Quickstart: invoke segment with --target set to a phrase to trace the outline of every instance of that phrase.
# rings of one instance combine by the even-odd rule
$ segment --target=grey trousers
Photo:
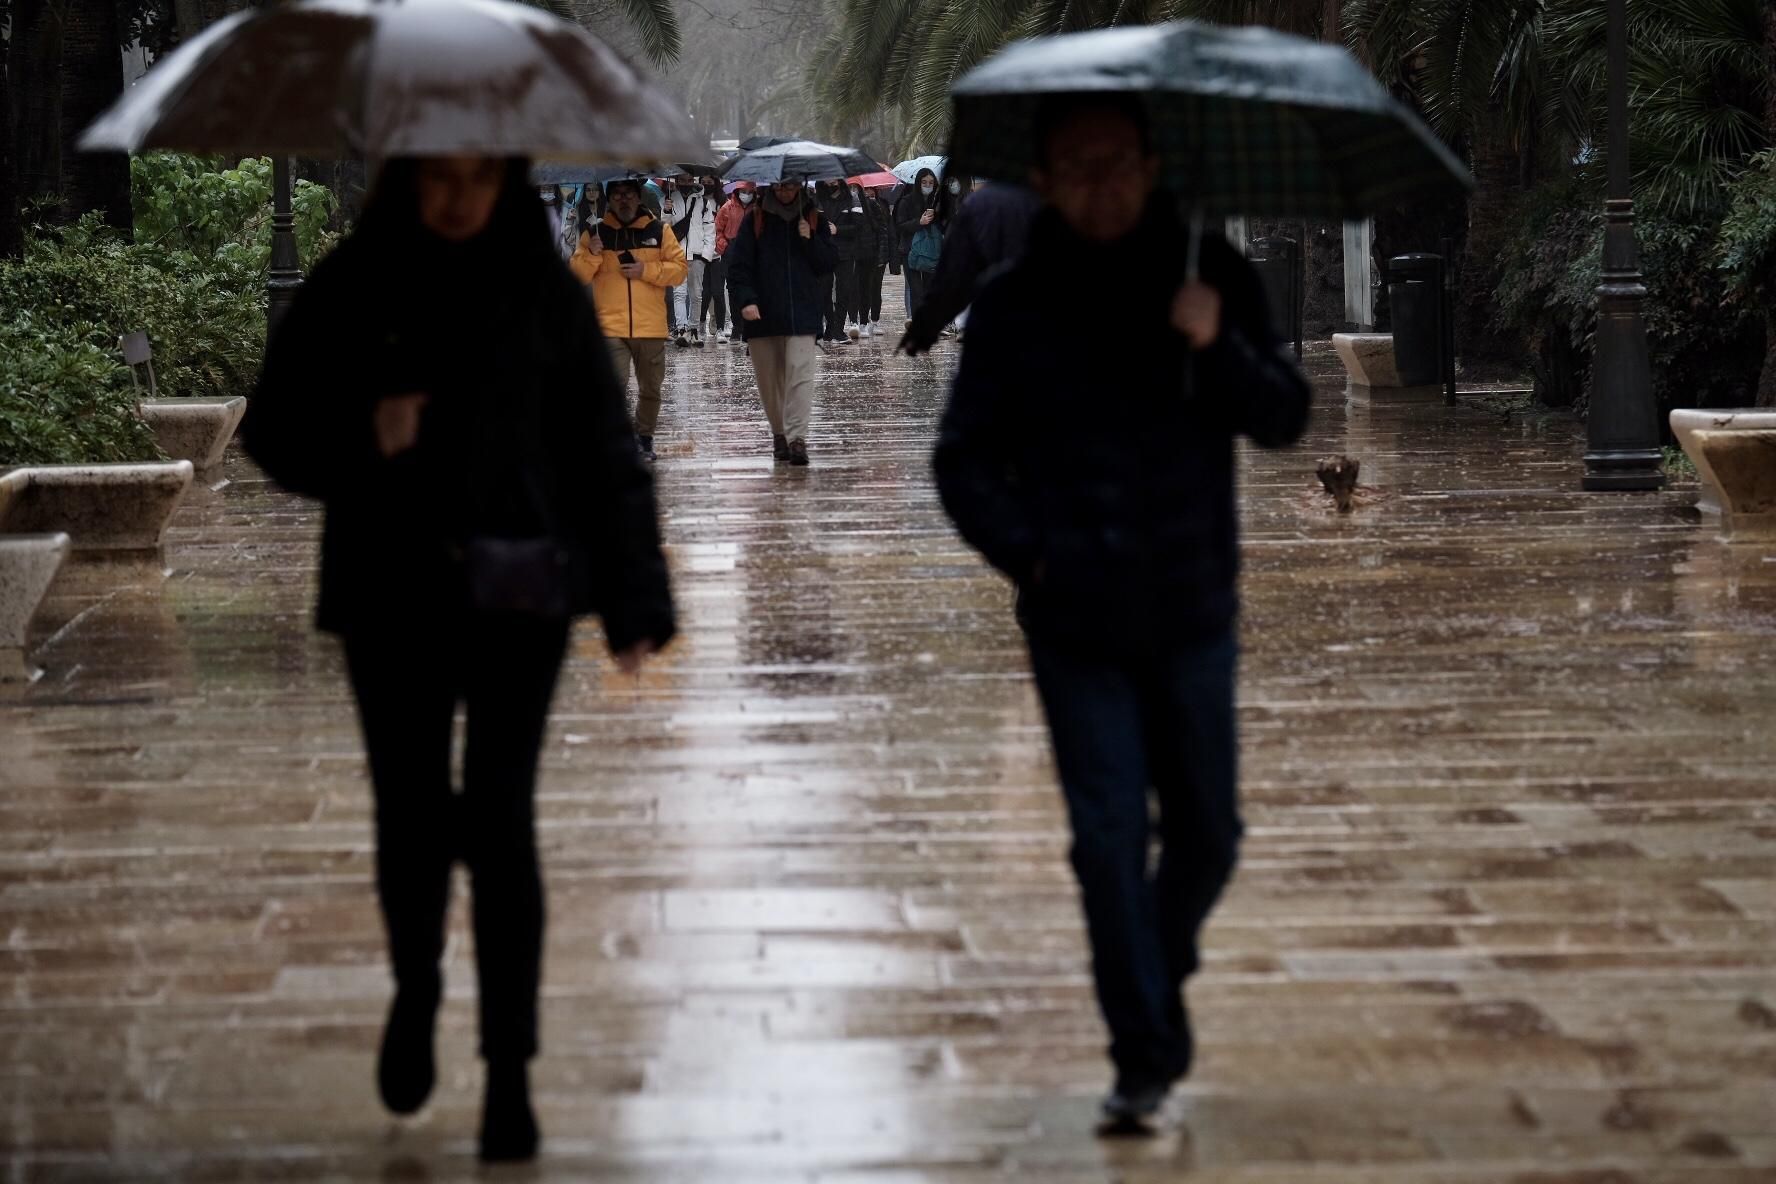
[[[816,361],[816,345],[811,336],[752,337],[748,343],[764,410],[773,432],[790,440],[806,440],[811,418]]]

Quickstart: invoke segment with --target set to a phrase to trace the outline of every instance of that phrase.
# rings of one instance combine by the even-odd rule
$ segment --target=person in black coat
[[[536,1052],[544,904],[533,822],[535,770],[572,616],[599,613],[617,662],[628,671],[674,636],[674,616],[650,477],[637,452],[621,392],[587,294],[548,243],[525,161],[466,157],[388,161],[360,227],[315,269],[273,334],[243,428],[245,447],[275,482],[325,504],[317,625],[341,637],[368,755],[375,800],[376,877],[396,986],[377,1074],[383,1101],[398,1114],[418,1110],[435,1083],[433,1044],[453,861],[466,860],[472,885],[482,1055],[488,1068],[480,1154],[490,1160],[530,1158],[538,1142],[526,1067]],[[453,714],[464,704],[467,722],[461,793],[451,787]]]
[[[816,361],[814,340],[825,328],[824,305],[826,286],[838,262],[831,234],[817,204],[807,198],[800,182],[792,179],[760,189],[752,210],[742,219],[725,257],[730,298],[748,346],[767,420],[772,428],[774,459],[802,467],[809,463],[806,440],[811,418]]]
[[[1238,554],[1234,486],[1235,436],[1274,448],[1296,441],[1308,419],[1310,387],[1280,347],[1255,270],[1218,236],[1201,241],[1199,279],[1189,274],[1190,237],[1169,197],[1155,189],[1158,168],[1139,101],[1100,96],[1043,100],[1037,185],[1047,201],[1020,262],[989,283],[976,302],[933,461],[941,500],[964,538],[1015,582],[1036,685],[1044,705],[1073,835],[1072,860],[1086,913],[1098,999],[1110,1031],[1115,1083],[1105,1102],[1106,1119],[1118,1124],[1145,1122],[1190,1067],[1194,1044],[1181,990],[1198,963],[1198,932],[1233,871],[1241,829],[1237,808],[1234,698]],[[1117,294],[1116,344],[1082,314],[1082,298],[1109,282]],[[1161,857],[1149,871],[1150,793],[1158,798]],[[1111,189],[1101,179],[1133,174],[1144,184]]]
[[[995,182],[987,184],[966,198],[948,222],[943,250],[922,302],[913,312],[912,324],[897,347],[912,355],[930,350],[947,326],[971,304],[984,282],[1020,257],[1042,199],[1026,186]]]
[[[884,274],[889,269],[899,275],[899,262],[892,208],[879,191],[866,190],[863,195],[863,202],[870,225],[874,243],[871,261],[864,270],[864,288],[860,301],[859,317],[866,319],[868,336],[878,336],[883,332],[880,325]]]
[[[908,256],[915,237],[922,228],[936,224],[941,229],[942,201],[936,174],[929,167],[918,170],[913,185],[907,187],[894,204],[894,219],[898,236],[899,259],[905,273],[906,315],[909,326],[916,310],[923,299],[933,269],[911,267]]]

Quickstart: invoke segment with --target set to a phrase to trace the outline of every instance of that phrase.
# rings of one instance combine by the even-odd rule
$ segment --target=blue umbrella
[[[889,170],[904,184],[912,184],[922,169],[930,169],[937,177],[942,177],[947,164],[948,157],[938,155],[930,155],[907,160]]]

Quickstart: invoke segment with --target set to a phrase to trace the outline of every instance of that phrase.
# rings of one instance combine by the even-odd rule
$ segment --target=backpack
[[[934,223],[919,228],[913,235],[905,263],[906,270],[922,272],[934,271],[938,264],[943,238],[942,230]]]

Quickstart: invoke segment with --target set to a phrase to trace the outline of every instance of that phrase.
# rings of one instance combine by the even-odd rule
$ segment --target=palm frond
[[[622,0],[622,6],[631,27],[639,39],[643,52],[651,62],[659,67],[676,61],[682,52],[682,38],[672,0]]]

